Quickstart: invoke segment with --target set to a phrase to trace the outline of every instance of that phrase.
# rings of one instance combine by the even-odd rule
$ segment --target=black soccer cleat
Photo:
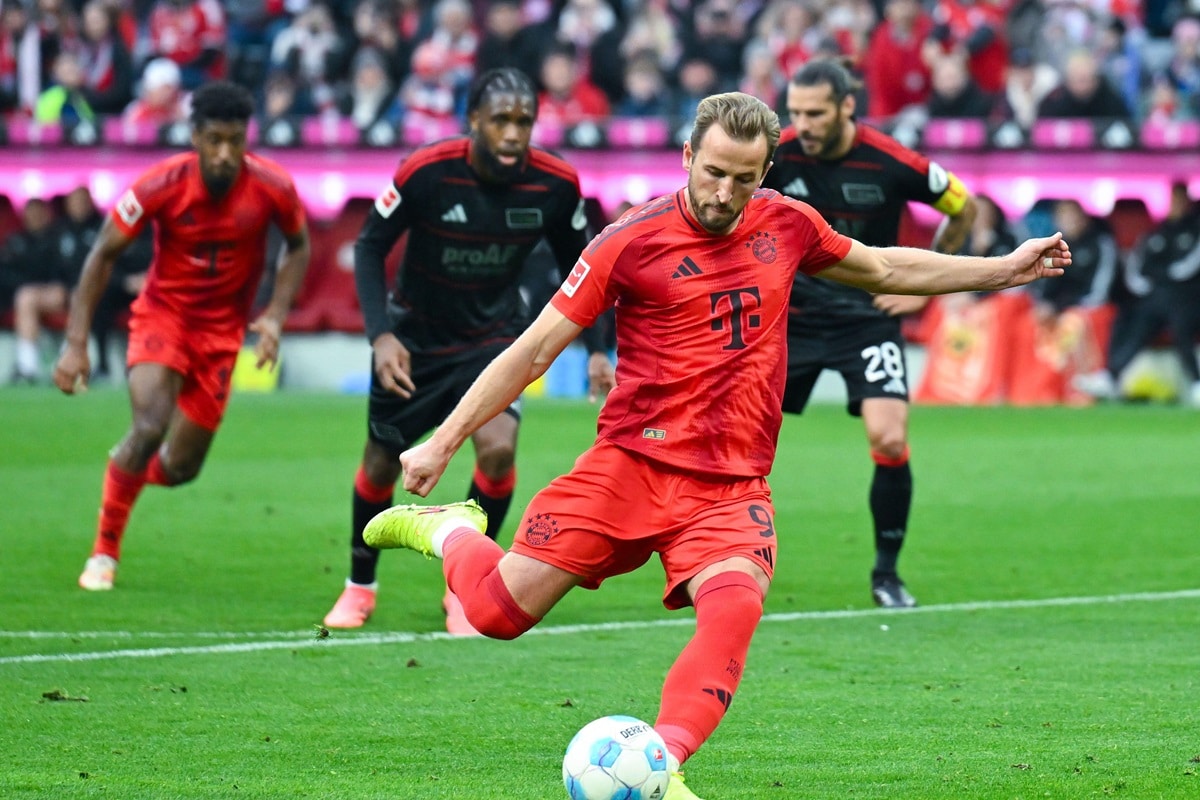
[[[872,596],[876,605],[885,608],[914,608],[917,604],[915,598],[908,592],[902,580],[895,573],[879,574],[872,573]]]

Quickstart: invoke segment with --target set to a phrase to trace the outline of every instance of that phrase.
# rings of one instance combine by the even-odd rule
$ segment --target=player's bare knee
[[[198,459],[192,458],[186,459],[181,463],[163,463],[163,469],[169,478],[172,486],[177,486],[194,481],[200,474],[204,459],[202,457]]]
[[[500,480],[510,473],[515,463],[515,447],[510,444],[498,444],[478,449],[476,453],[476,465],[481,472],[490,479]]]
[[[900,459],[904,454],[908,445],[906,437],[902,431],[886,431],[870,436],[870,447],[872,453],[890,459]]]
[[[368,480],[376,486],[388,486],[396,483],[401,473],[401,467],[398,453],[394,453],[376,442],[370,442],[364,450],[362,465],[363,470]]]
[[[164,441],[167,426],[165,422],[144,418],[135,417],[129,433],[122,444],[138,462],[144,462],[148,460]]]

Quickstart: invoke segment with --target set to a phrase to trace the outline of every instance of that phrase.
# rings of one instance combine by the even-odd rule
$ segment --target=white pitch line
[[[23,631],[0,631],[0,638],[107,638],[120,639],[149,638],[241,638],[286,637],[270,640],[178,647],[161,647],[73,653],[47,653],[0,657],[0,664],[59,662],[78,662],[129,658],[158,658],[171,656],[256,652],[304,647],[335,647],[391,644],[443,640],[463,640],[446,632],[399,632],[374,634],[340,633],[318,641],[312,632],[227,632],[169,633],[159,632],[97,631],[80,633]],[[1200,599],[1200,589],[1028,600],[984,601],[924,606],[900,611],[880,608],[778,613],[764,615],[761,622],[768,623],[873,617],[880,616],[894,618],[900,615],[1000,610]],[[524,635],[554,635],[681,626],[694,624],[691,616],[666,619],[553,626],[532,629]]]

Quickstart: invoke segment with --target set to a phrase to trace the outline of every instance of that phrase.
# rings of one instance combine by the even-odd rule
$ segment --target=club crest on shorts
[[[527,520],[527,526],[525,532],[525,538],[527,543],[532,546],[541,546],[545,544],[558,532],[559,528],[557,521],[549,514],[537,514]]]

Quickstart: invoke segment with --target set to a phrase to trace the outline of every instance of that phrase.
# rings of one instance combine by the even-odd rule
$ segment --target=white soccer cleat
[[[99,554],[91,557],[86,561],[85,568],[78,579],[79,587],[89,591],[107,591],[113,588],[118,564],[117,560],[107,555]]]
[[[1200,380],[1191,384],[1188,395],[1188,404],[1194,408],[1200,408]]]
[[[1098,400],[1112,400],[1118,397],[1118,388],[1111,374],[1106,370],[1099,370],[1094,372],[1079,374],[1072,377],[1071,384],[1073,388]]]

